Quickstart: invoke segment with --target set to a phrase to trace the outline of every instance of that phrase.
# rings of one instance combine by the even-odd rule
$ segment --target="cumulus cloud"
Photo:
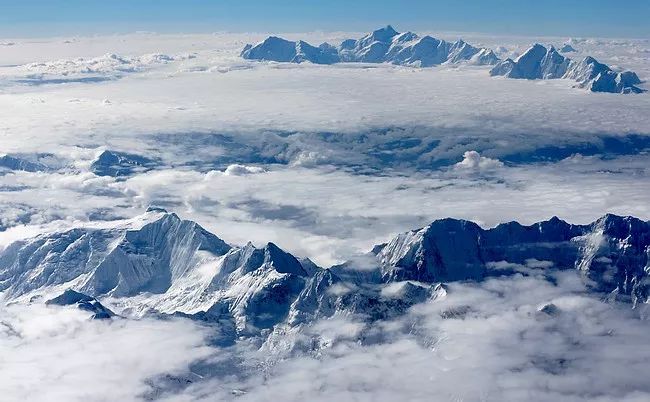
[[[503,163],[498,160],[485,157],[481,156],[477,151],[466,151],[463,155],[463,160],[453,166],[458,169],[483,170],[490,170],[498,168],[503,166]]]
[[[321,154],[317,152],[311,151],[302,151],[292,160],[291,164],[295,166],[301,166],[305,167],[316,166],[321,164],[328,159]]]
[[[265,168],[254,166],[249,166],[238,164],[231,164],[224,170],[224,175],[235,176],[241,176],[250,174],[261,173],[265,172]]]

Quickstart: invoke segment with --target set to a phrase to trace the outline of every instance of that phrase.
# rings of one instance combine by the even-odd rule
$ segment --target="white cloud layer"
[[[2,399],[9,401],[60,401],[113,400],[132,401],[141,400],[141,396],[150,391],[146,381],[159,375],[184,372],[191,361],[210,355],[214,351],[203,343],[208,332],[187,320],[169,321],[88,320],[90,314],[69,308],[45,307],[39,304],[27,306],[14,305],[0,309],[0,368]]]
[[[247,400],[331,400],[388,401],[396,400],[573,401],[643,401],[650,397],[650,386],[643,375],[649,358],[646,308],[632,310],[628,304],[607,304],[588,292],[575,271],[559,272],[531,265],[526,271],[528,275],[490,279],[483,283],[449,283],[447,295],[413,307],[404,317],[371,325],[356,316],[340,315],[288,332],[278,329],[264,345],[243,341],[232,347],[219,349],[208,346],[209,330],[184,320],[165,321],[145,320],[87,321],[88,314],[69,308],[47,308],[37,305],[5,307],[0,313],[0,350],[2,358],[3,397],[13,400],[140,400],[153,397],[168,401]]]

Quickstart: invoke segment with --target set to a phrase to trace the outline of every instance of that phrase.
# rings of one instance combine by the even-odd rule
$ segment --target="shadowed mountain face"
[[[400,234],[386,244],[376,246],[369,257],[375,264],[370,267],[351,262],[323,270],[307,260],[300,260],[271,243],[260,249],[250,244],[242,247],[230,246],[195,223],[159,209],[150,209],[143,216],[109,225],[82,227],[15,242],[0,252],[0,287],[4,301],[34,300],[34,296],[57,296],[50,303],[65,305],[75,304],[98,315],[113,315],[98,300],[125,316],[141,316],[147,314],[180,314],[205,321],[226,322],[231,330],[228,337],[255,335],[280,324],[294,326],[343,311],[365,316],[371,321],[401,314],[414,304],[433,297],[442,297],[447,290],[439,283],[466,280],[479,281],[487,277],[549,269],[577,269],[594,282],[593,290],[636,303],[648,301],[648,274],[650,270],[650,223],[631,217],[607,215],[588,225],[572,225],[557,218],[527,226],[512,221],[487,230],[472,222],[447,218],[436,221],[424,228]]]
[[[155,166],[156,162],[143,156],[114,151],[105,150],[91,163],[90,170],[98,176],[108,176],[115,177],[128,176],[137,173],[145,172]]]
[[[76,305],[79,309],[93,313],[91,319],[107,319],[112,317],[116,314],[106,308],[98,301],[94,298],[70,289],[68,289],[62,294],[46,302],[46,305],[56,305],[63,306]]]
[[[490,275],[498,275],[527,267],[540,268],[578,269],[595,281],[597,290],[630,297],[634,303],[643,302],[648,299],[647,275],[650,270],[650,224],[635,218],[607,215],[588,225],[571,225],[557,218],[524,227],[515,221],[486,230],[471,222],[451,219],[439,220],[422,229],[402,234],[383,246],[375,248],[374,252],[380,260],[383,281],[404,280],[415,280],[427,282],[443,282],[469,279],[478,280]]]

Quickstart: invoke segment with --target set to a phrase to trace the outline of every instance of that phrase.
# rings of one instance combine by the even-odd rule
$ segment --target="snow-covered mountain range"
[[[337,47],[325,42],[317,47],[300,40],[295,42],[272,36],[255,45],[247,44],[240,54],[245,59],[253,60],[300,63],[309,62],[316,64],[332,64],[342,62],[385,63],[418,67],[429,67],[444,64],[453,64],[466,63],[476,65],[496,65],[490,71],[490,75],[522,79],[552,79],[563,78],[578,81],[578,87],[587,89],[593,92],[628,93],[640,93],[645,91],[636,86],[642,82],[636,73],[630,71],[616,72],[606,65],[589,56],[579,61],[573,61],[560,53],[576,52],[569,44],[563,46],[559,52],[552,46],[547,48],[539,44],[535,44],[514,60],[509,58],[501,60],[492,49],[475,47],[460,39],[454,43],[428,36],[421,37],[412,32],[399,33],[390,25],[371,32],[359,39],[345,39]]]
[[[341,62],[389,63],[413,66],[428,67],[448,63],[453,64],[463,62],[479,65],[494,65],[499,61],[498,57],[489,49],[475,47],[461,40],[452,43],[429,36],[421,37],[412,32],[399,33],[390,25],[374,31],[357,40],[353,39],[344,40],[338,47],[325,43],[317,47],[310,45],[303,41],[295,42],[272,36],[262,42],[255,45],[246,45],[241,54],[244,59],[299,63],[307,61],[317,64],[331,64]]]
[[[642,83],[636,73],[630,71],[616,72],[606,65],[589,56],[579,61],[572,60],[562,55],[552,45],[548,48],[536,43],[515,60],[507,59],[498,63],[489,73],[493,76],[504,76],[509,78],[526,79],[554,79],[563,78],[577,81],[579,87],[588,89],[594,92],[630,93],[640,93],[644,91],[635,85]],[[568,51],[563,47],[564,52]]]
[[[143,215],[116,223],[98,223],[12,242],[0,252],[0,288],[3,302],[36,302],[42,300],[61,305],[75,304],[104,318],[117,314],[129,317],[172,314],[221,323],[225,340],[262,334],[278,325],[294,326],[343,311],[360,314],[374,320],[399,315],[411,306],[432,297],[440,297],[446,292],[444,283],[459,281],[480,281],[486,278],[546,269],[577,269],[592,281],[594,290],[635,304],[646,302],[649,296],[650,252],[650,223],[631,217],[607,215],[588,225],[572,225],[557,218],[527,226],[512,221],[487,230],[472,222],[453,219],[438,220],[424,228],[400,234],[386,244],[378,245],[364,258],[325,269],[320,268],[307,259],[298,259],[271,243],[259,248],[251,244],[239,247],[229,245],[197,224],[161,209],[151,208]]]

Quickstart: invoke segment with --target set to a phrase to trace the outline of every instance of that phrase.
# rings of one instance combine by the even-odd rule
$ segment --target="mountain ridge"
[[[345,39],[337,47],[325,42],[316,47],[304,41],[291,41],[271,35],[263,41],[254,45],[249,43],[241,50],[240,57],[250,60],[297,63],[308,62],[324,65],[353,62],[370,63],[387,63],[415,67],[431,67],[445,64],[452,65],[463,63],[475,65],[491,65],[490,75],[521,79],[569,79],[579,82],[576,86],[594,92],[620,93],[625,94],[646,92],[637,85],[642,82],[635,72],[629,71],[618,72],[588,56],[579,61],[572,60],[560,53],[569,53],[576,50],[565,45],[558,51],[552,45],[548,48],[540,44],[536,43],[514,60],[509,58],[501,60],[492,49],[475,47],[460,39],[455,42],[449,42],[426,35],[421,37],[411,31],[400,33],[390,25],[371,32],[358,39]]]
[[[346,39],[337,47],[327,43],[323,43],[317,47],[302,41],[290,41],[278,37],[272,36],[255,45],[247,44],[240,54],[244,59],[299,63],[307,61],[317,64],[332,64],[341,62],[390,63],[401,65],[429,67],[445,63],[456,64],[463,62],[479,65],[494,65],[500,60],[490,49],[473,47],[461,39],[453,43],[427,36],[421,37],[412,32],[399,33],[389,25],[371,32],[359,39]]]
[[[369,268],[352,261],[323,269],[307,260],[300,260],[271,242],[260,248],[250,243],[240,247],[229,245],[194,222],[180,219],[177,215],[160,209],[151,208],[141,216],[111,225],[72,229],[20,240],[0,251],[0,297],[5,302],[24,302],[46,295],[48,299],[69,301],[61,304],[97,303],[96,312],[114,311],[121,316],[137,318],[152,314],[179,315],[205,321],[227,323],[231,331],[228,338],[259,335],[278,325],[294,326],[341,312],[357,314],[375,320],[402,314],[411,306],[431,297],[443,297],[440,284],[457,281],[479,281],[492,277],[546,269],[576,270],[594,283],[593,290],[631,303],[633,307],[650,299],[650,223],[633,217],[606,215],[587,225],[572,225],[556,217],[527,226],[511,221],[486,230],[474,222],[450,218],[436,220],[426,227],[401,233],[385,244],[376,246],[368,256],[374,259],[375,265]]]
[[[540,44],[536,43],[528,49],[515,60],[508,59],[501,61],[490,70],[490,76],[503,76],[509,78],[534,80],[535,79],[570,79],[578,82],[577,86],[595,92],[626,93],[641,93],[645,91],[635,85],[642,83],[636,73],[630,71],[616,72],[606,65],[599,62],[591,56],[584,57],[581,61],[576,61],[562,55],[552,45],[548,48]]]

